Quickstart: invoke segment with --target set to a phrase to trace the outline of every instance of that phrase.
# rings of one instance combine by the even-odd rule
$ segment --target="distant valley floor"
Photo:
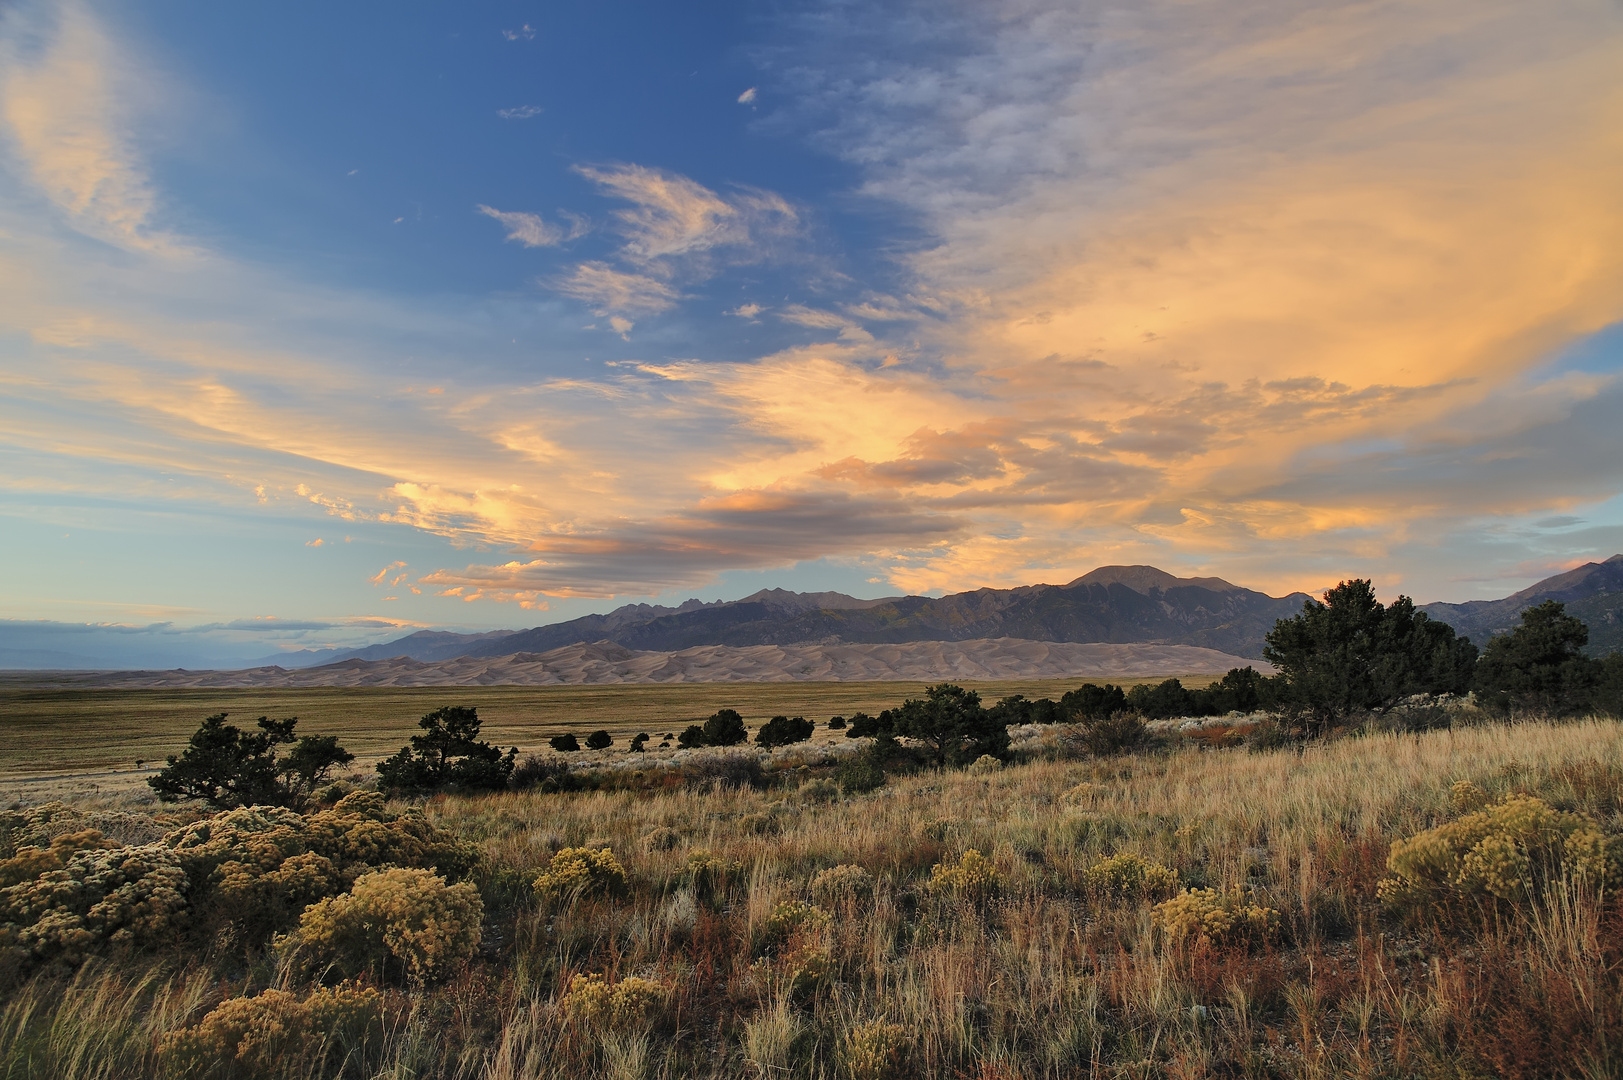
[[[126,688],[222,688],[524,686],[613,684],[902,681],[909,682],[1068,678],[1106,680],[1223,672],[1248,665],[1271,674],[1268,664],[1201,647],[1151,644],[1062,643],[1002,638],[879,644],[700,646],[673,652],[634,651],[608,641],[493,657],[465,657],[427,662],[408,659],[354,660],[294,671],[272,666],[234,671],[59,672],[53,683]]]

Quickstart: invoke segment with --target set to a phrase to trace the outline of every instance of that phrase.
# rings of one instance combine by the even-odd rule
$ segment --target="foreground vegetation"
[[[1093,757],[1068,726],[1015,729],[1011,763],[900,775],[866,795],[842,791],[826,751],[777,752],[764,773],[726,763],[766,756],[759,750],[708,751],[711,769],[645,770],[614,790],[434,798],[416,810],[363,793],[303,816],[282,809],[162,818],[134,812],[13,811],[10,889],[25,832],[52,833],[29,857],[119,861],[83,834],[94,828],[176,856],[173,883],[192,913],[160,935],[15,964],[0,1019],[0,1072],[9,1077],[139,1076],[644,1077],[675,1076],[1610,1076],[1623,1062],[1622,909],[1613,895],[1615,835],[1623,828],[1623,724],[1593,721],[1459,727],[1411,735],[1373,731],[1274,751],[1205,750],[1211,739],[1173,741],[1137,755]],[[268,830],[241,816],[276,815]]]

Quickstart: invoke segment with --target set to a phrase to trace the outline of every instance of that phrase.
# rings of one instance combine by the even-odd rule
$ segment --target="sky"
[[[417,629],[536,626],[629,602],[732,598],[768,586],[879,596],[1068,581],[1101,564],[1145,563],[1283,594],[1361,576],[1422,602],[1496,597],[1623,547],[1623,9],[1613,0],[890,2],[233,5],[14,1],[0,6],[0,632],[52,642],[87,634],[232,658],[380,640]]]

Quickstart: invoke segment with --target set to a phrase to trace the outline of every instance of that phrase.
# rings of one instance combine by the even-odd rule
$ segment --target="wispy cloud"
[[[501,118],[508,120],[526,120],[542,114],[545,110],[539,105],[525,105],[515,107],[499,109],[496,114]]]
[[[502,211],[480,203],[476,208],[478,212],[499,221],[508,231],[507,239],[518,241],[527,247],[555,246],[578,238],[589,231],[589,223],[583,218],[573,215],[564,215],[567,225],[550,225],[538,214],[514,211]]]
[[[509,41],[532,40],[536,37],[536,30],[526,22],[517,29],[505,29],[501,31],[502,36]]]
[[[757,99],[758,94],[757,87],[750,87],[738,95],[736,99],[739,104],[753,104]]]
[[[644,265],[680,257],[701,255],[719,248],[757,249],[735,253],[738,258],[760,257],[762,246],[795,233],[800,222],[797,213],[782,196],[755,189],[741,189],[726,198],[686,177],[668,171],[632,165],[609,167],[582,167],[576,170],[610,194],[633,205],[616,213],[627,242],[621,253],[630,261]]]
[[[614,312],[655,314],[674,307],[678,298],[676,290],[664,282],[648,276],[620,271],[603,262],[588,262],[576,266],[568,277],[552,283],[557,291],[590,304],[599,316]]]
[[[11,149],[38,189],[75,228],[89,236],[134,251],[161,254],[181,254],[186,248],[156,224],[158,196],[127,134],[138,93],[133,92],[123,59],[100,25],[81,4],[70,1],[54,7],[12,7],[0,12],[4,43],[0,50],[0,102]]]

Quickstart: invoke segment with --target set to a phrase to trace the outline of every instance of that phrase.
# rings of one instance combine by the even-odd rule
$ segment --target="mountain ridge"
[[[1547,600],[1557,600],[1566,605],[1567,613],[1584,621],[1590,628],[1589,652],[1595,656],[1623,647],[1623,553],[1598,562],[1592,562],[1551,577],[1501,599],[1448,604],[1439,602],[1418,606],[1418,610],[1449,624],[1483,648],[1491,636],[1515,628],[1521,612]]]

